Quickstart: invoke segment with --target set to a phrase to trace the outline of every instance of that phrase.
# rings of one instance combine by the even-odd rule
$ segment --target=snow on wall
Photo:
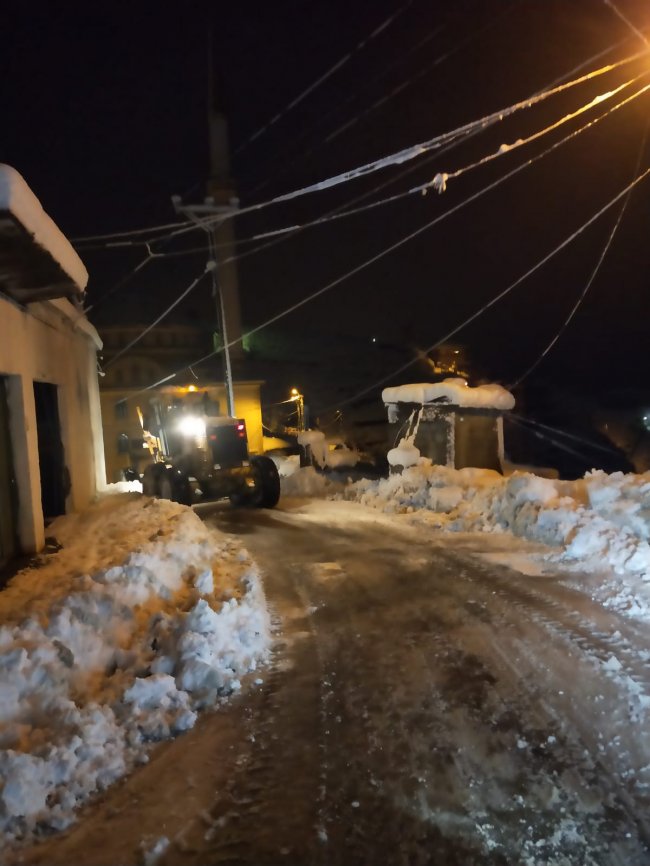
[[[442,399],[454,405],[467,408],[476,408],[495,409],[505,411],[512,409],[515,404],[515,399],[511,393],[498,384],[488,384],[472,387],[462,378],[448,378],[438,383],[430,383],[410,384],[386,388],[382,392],[382,399],[385,404],[407,403],[424,404]]]
[[[21,223],[37,244],[47,251],[50,255],[71,278],[82,293],[88,282],[88,272],[69,242],[53,221],[44,210],[40,202],[17,170],[7,164],[0,164],[0,211],[8,211]]]
[[[257,568],[236,542],[206,528],[192,510],[170,502],[131,495],[109,496],[90,510],[55,520],[50,529],[64,547],[59,553],[42,557],[42,567],[19,573],[0,596],[0,836],[5,842],[28,841],[36,834],[66,827],[74,820],[74,811],[91,795],[107,787],[139,761],[145,761],[150,744],[193,727],[199,709],[240,688],[240,678],[265,659],[270,642],[269,619]]]

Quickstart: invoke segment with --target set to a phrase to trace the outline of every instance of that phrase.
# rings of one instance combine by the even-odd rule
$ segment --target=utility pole
[[[208,266],[211,272],[213,298],[216,310],[218,327],[224,344],[224,369],[229,416],[235,417],[232,363],[244,359],[237,267],[235,262],[230,260],[235,256],[235,238],[232,219],[239,206],[235,185],[230,173],[230,161],[228,123],[222,107],[220,90],[213,62],[212,34],[210,29],[208,37],[208,56],[207,115],[209,138],[210,172],[204,203],[195,205],[183,205],[178,197],[172,198],[176,211],[182,214],[205,230],[208,238],[209,260]]]

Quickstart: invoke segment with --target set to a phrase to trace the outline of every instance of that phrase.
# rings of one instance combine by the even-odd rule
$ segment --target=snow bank
[[[145,761],[150,744],[193,727],[199,709],[240,688],[240,677],[255,668],[267,655],[270,640],[268,611],[255,565],[235,541],[208,529],[191,510],[172,502],[130,496],[108,496],[89,511],[56,520],[50,530],[64,547],[59,553],[41,557],[40,567],[19,573],[0,596],[0,832],[7,842],[23,840],[71,824],[75,809],[94,793],[107,787],[139,761]]]
[[[518,472],[506,478],[491,470],[475,469],[450,469],[421,460],[417,465],[378,481],[361,481],[349,487],[345,496],[390,512],[410,512],[419,509],[435,513],[435,523],[441,528],[458,531],[506,531],[559,549],[548,554],[548,559],[583,572],[610,570],[616,575],[633,575],[650,582],[650,472],[643,475],[608,474],[594,470],[580,480],[573,482],[555,480]]]
[[[437,401],[450,403],[459,406],[469,408],[488,408],[506,411],[512,409],[515,404],[514,396],[499,384],[487,384],[474,387],[468,386],[466,380],[461,378],[448,378],[438,383],[430,383],[410,384],[387,388],[382,391],[382,397],[384,404],[408,403],[425,404]]]

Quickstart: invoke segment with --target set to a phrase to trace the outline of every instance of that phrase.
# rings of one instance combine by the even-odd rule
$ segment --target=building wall
[[[102,434],[98,391],[96,353],[101,344],[94,329],[72,304],[62,299],[31,304],[25,309],[0,296],[0,375],[5,376],[15,474],[18,490],[17,530],[20,547],[25,553],[40,550],[44,543],[44,523],[41,502],[41,485],[34,390],[34,381],[57,385],[58,407],[65,464],[70,474],[71,488],[66,500],[66,511],[76,511],[88,505],[105,482]]]
[[[199,403],[205,394],[210,401],[218,404],[220,413],[226,414],[227,399],[225,385],[220,383],[206,385],[191,393],[188,387],[162,387],[153,391],[144,392],[137,388],[102,387],[100,393],[104,431],[104,443],[107,480],[112,482],[120,480],[124,469],[132,466],[140,474],[150,460],[149,452],[142,447],[142,429],[138,414],[138,408],[146,415],[150,399],[166,402],[178,398]],[[235,409],[237,417],[243,418],[246,424],[250,454],[263,454],[263,433],[260,394],[261,382],[234,382]]]

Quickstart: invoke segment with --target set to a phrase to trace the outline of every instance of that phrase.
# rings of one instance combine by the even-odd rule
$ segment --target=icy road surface
[[[237,532],[262,569],[278,635],[272,664],[240,699],[200,719],[194,730],[159,749],[149,763],[87,810],[73,830],[21,855],[26,863],[261,864],[362,864],[582,864],[648,864],[650,835],[650,629],[611,613],[570,587],[570,579],[527,575],[476,556],[491,539],[430,534],[348,502],[292,502],[272,512],[235,511],[218,504],[201,515],[222,530]],[[496,539],[512,553],[513,539]]]

